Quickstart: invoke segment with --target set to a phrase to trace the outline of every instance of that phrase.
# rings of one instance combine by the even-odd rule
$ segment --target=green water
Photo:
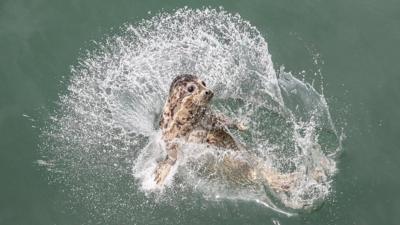
[[[272,58],[277,68],[281,65],[295,74],[305,70],[308,75],[306,79],[310,81],[315,77],[311,75],[321,69],[323,80],[324,94],[328,101],[333,119],[338,128],[343,128],[346,135],[331,198],[319,210],[290,218],[278,216],[257,205],[242,202],[224,205],[214,205],[205,210],[183,212],[191,214],[184,215],[164,207],[152,209],[151,217],[138,219],[136,224],[162,224],[177,220],[182,224],[275,224],[277,220],[281,224],[400,224],[400,180],[397,174],[400,170],[399,136],[400,132],[400,63],[398,63],[400,46],[400,2],[388,0],[384,1],[361,0],[345,1],[196,1],[108,1],[10,1],[2,0],[0,4],[0,224],[81,224],[92,223],[86,208],[70,207],[69,198],[58,185],[49,184],[48,172],[35,163],[40,157],[38,150],[40,129],[49,113],[57,107],[58,95],[65,91],[70,74],[70,65],[74,65],[84,50],[90,48],[90,40],[99,40],[126,22],[132,23],[151,16],[147,11],[155,12],[180,8],[186,5],[195,8],[205,5],[214,7],[223,6],[227,11],[237,13],[257,27],[267,40]],[[314,59],[318,53],[319,64],[315,64]],[[120,221],[136,221],[132,218]]]

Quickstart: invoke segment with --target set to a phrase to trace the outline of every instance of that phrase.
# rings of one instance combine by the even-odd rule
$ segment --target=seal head
[[[180,136],[188,129],[181,129],[182,126],[187,125],[188,127],[192,126],[199,121],[204,114],[210,101],[213,96],[213,92],[207,88],[205,82],[201,80],[196,76],[188,74],[176,76],[171,85],[169,92],[169,96],[164,108],[160,121],[160,128],[164,130],[172,129],[173,127],[177,127],[183,132]]]

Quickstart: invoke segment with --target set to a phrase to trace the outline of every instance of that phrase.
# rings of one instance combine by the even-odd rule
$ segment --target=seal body
[[[180,75],[175,78],[170,86],[169,95],[164,107],[160,120],[160,127],[162,131],[162,137],[166,144],[167,157],[160,162],[155,172],[155,182],[160,185],[163,185],[164,181],[172,167],[178,159],[180,150],[180,142],[204,143],[215,147],[229,149],[238,152],[244,153],[245,147],[241,144],[230,134],[229,129],[246,130],[245,126],[222,115],[215,114],[208,106],[214,94],[211,90],[207,88],[205,82],[193,75]],[[224,156],[221,166],[206,168],[211,173],[219,173],[229,180],[235,183],[248,184],[253,184],[268,183],[275,190],[283,190],[287,187],[289,187],[288,183],[292,182],[291,175],[277,173],[263,166],[261,161],[255,157],[252,158],[252,164],[235,156],[234,154]]]
[[[184,74],[176,77],[171,84],[168,98],[163,109],[159,125],[162,131],[162,137],[166,144],[167,154],[167,158],[160,163],[155,173],[156,177],[155,179],[158,184],[162,184],[169,171],[171,166],[175,164],[178,156],[180,145],[175,141],[177,140],[195,143],[204,143],[218,147],[235,150],[239,150],[243,148],[241,144],[236,141],[229,133],[228,128],[243,128],[221,115],[217,115],[211,111],[208,105],[213,96],[213,92],[207,88],[205,82],[193,75]]]

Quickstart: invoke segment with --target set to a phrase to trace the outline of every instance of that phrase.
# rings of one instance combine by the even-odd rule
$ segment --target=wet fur
[[[237,129],[242,130],[243,126],[228,119],[222,115],[215,114],[208,106],[213,94],[206,86],[204,82],[195,76],[191,75],[182,75],[175,78],[171,85],[168,98],[164,107],[160,120],[160,127],[162,131],[162,137],[166,144],[167,156],[163,161],[159,162],[158,166],[155,172],[155,183],[162,185],[172,166],[175,164],[179,157],[180,145],[177,140],[187,142],[208,144],[216,147],[230,149],[236,151],[243,151],[244,147],[234,139],[227,128]],[[291,175],[280,174],[267,169],[262,166],[257,165],[257,168],[242,160],[238,160],[233,156],[225,156],[223,160],[223,165],[220,170],[229,180],[241,183],[259,184],[266,182],[275,190],[286,190],[293,180]],[[192,93],[187,92],[189,85],[195,85],[197,90]]]

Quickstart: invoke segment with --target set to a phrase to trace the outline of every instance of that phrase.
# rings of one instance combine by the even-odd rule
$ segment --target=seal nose
[[[204,93],[208,96],[213,96],[213,92],[210,90],[208,90]]]

